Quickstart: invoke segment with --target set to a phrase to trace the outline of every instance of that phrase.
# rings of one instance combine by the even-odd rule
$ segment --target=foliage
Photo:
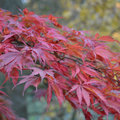
[[[10,101],[6,100],[1,96],[0,97],[0,119],[3,120],[12,120],[10,119],[15,120],[16,120],[16,118],[13,112],[10,108],[9,105],[10,107]],[[5,95],[5,93],[1,91],[0,92],[0,93]]]
[[[85,29],[94,31],[96,30],[104,34],[110,34],[114,29],[118,28],[119,24],[120,14],[119,16],[120,9],[116,6],[118,2],[118,0],[91,0],[93,1],[85,0],[70,0],[70,3],[69,0],[62,0],[61,3],[64,8],[64,11],[62,12],[66,20],[70,20],[69,21],[68,25],[72,27],[73,26],[77,27],[76,28],[85,30],[87,30]],[[65,2],[66,2],[67,6],[66,8]],[[70,7],[73,6],[72,8]]]
[[[61,23],[70,27],[70,28],[74,28],[80,30],[88,30],[92,32],[94,34],[95,32],[99,32],[102,35],[109,35],[116,39],[120,41],[120,27],[119,23],[120,15],[120,1],[118,0],[91,0],[93,1],[87,0],[62,0],[58,1],[54,0],[50,0],[49,2],[44,0],[27,0],[28,2],[24,5],[28,8],[38,14],[51,14],[51,13],[56,16],[61,16],[64,18],[64,22],[62,19],[59,20],[60,22]],[[113,50],[118,51],[120,52],[119,46],[114,43],[115,44],[110,45]]]
[[[51,14],[51,13],[57,16],[63,16],[64,18],[64,22],[62,23],[72,28],[76,28],[80,30],[84,30],[97,31],[103,34],[110,34],[111,36],[111,32],[119,27],[120,11],[120,1],[118,0],[91,0],[93,1],[87,0],[62,0],[58,1],[54,0],[50,0],[49,2],[44,0],[26,0],[28,1],[26,4],[27,8],[28,8],[33,11],[34,11],[39,14]]]
[[[92,109],[92,110],[100,115],[99,119],[110,113],[115,115],[115,119],[120,119],[120,86],[120,53],[116,53],[111,51],[108,46],[106,42],[115,42],[120,43],[109,36],[101,36],[97,33],[93,36],[87,31],[79,31],[63,26],[58,23],[58,18],[51,15],[45,15],[39,16],[32,12],[30,12],[25,8],[22,13],[18,15],[13,15],[9,12],[1,9],[0,12],[0,71],[4,73],[6,77],[4,84],[11,78],[14,85],[16,87],[19,85],[24,83],[24,92],[28,87],[33,86],[36,88],[36,93],[38,90],[40,85],[44,83],[47,87],[47,92],[43,92],[47,97],[48,108],[54,93],[57,98],[60,105],[62,105],[65,100],[71,104],[74,109],[81,109],[85,116],[86,120],[92,119],[92,115],[88,109]],[[24,70],[29,70],[31,74],[27,75],[22,75]],[[37,94],[38,97],[42,95],[41,94]],[[20,79],[18,82],[18,77]]]

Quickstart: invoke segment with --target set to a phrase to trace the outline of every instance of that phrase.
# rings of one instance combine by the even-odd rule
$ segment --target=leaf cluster
[[[24,83],[24,92],[29,86],[33,86],[36,88],[36,92],[41,92],[37,89],[39,89],[40,84],[45,83],[47,84],[46,92],[43,93],[47,96],[48,107],[50,103],[54,93],[60,105],[66,100],[71,104],[74,109],[82,109],[86,119],[92,119],[92,114],[88,111],[88,107],[100,115],[99,119],[110,113],[115,115],[115,119],[120,119],[120,57],[120,53],[116,53],[111,51],[107,45],[107,42],[115,42],[120,43],[109,36],[101,36],[97,33],[93,36],[87,31],[79,31],[63,26],[58,23],[58,18],[51,15],[45,15],[39,16],[32,12],[30,12],[25,8],[20,15],[12,15],[10,12],[0,9],[0,71],[5,74],[6,78],[3,84],[5,84],[11,77],[13,83],[15,87],[19,85]],[[20,76],[24,70],[30,70],[32,74]],[[19,82],[17,78],[21,78]],[[41,95],[40,93],[36,95]]]

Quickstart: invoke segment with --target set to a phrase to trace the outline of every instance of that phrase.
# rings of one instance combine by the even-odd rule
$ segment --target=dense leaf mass
[[[91,119],[92,115],[88,110],[88,107],[100,115],[99,119],[102,119],[102,117],[110,113],[115,115],[115,119],[120,119],[120,53],[116,53],[111,51],[107,45],[107,42],[119,42],[115,40],[109,36],[100,36],[98,33],[93,36],[87,31],[77,31],[61,25],[58,22],[58,18],[51,15],[45,15],[39,16],[31,12],[26,9],[24,9],[22,13],[18,15],[12,15],[10,12],[0,9],[0,71],[6,75],[6,79],[4,83],[9,79],[12,78],[13,84],[16,86],[25,83],[24,90],[26,90],[29,86],[33,86],[36,88],[36,92],[39,88],[37,87],[44,82],[48,83],[47,84],[47,92],[44,93],[47,95],[47,102],[49,107],[53,93],[56,96],[60,105],[66,100],[76,109],[82,109],[86,119]],[[30,70],[31,74],[23,76],[20,76],[24,70]],[[19,76],[21,78],[19,82],[18,80]]]
[[[4,96],[0,96],[0,120],[16,120],[15,114],[14,113],[10,108],[10,101],[7,100],[2,97]],[[4,94],[5,96],[5,93],[0,91],[0,94]],[[18,120],[20,120],[19,118]]]

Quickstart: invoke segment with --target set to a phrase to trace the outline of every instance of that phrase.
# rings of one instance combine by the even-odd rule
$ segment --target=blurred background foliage
[[[26,3],[27,8],[28,8],[38,14],[53,14],[59,17],[63,17],[63,22],[61,23],[66,25],[66,24],[70,27],[71,27],[82,30],[87,30],[99,32],[103,34],[109,34],[113,33],[113,31],[117,29],[120,30],[119,26],[120,24],[120,0],[58,0],[23,0],[27,2]],[[117,36],[117,33],[116,35],[113,36]]]
[[[17,14],[19,13],[19,9],[27,8],[32,11],[33,11],[37,14],[41,15],[46,14],[52,14],[58,17],[64,17],[60,20],[60,24],[69,26],[70,28],[74,28],[78,30],[85,30],[90,31],[94,34],[98,32],[102,35],[109,35],[116,39],[120,41],[120,0],[0,0],[0,8],[6,9],[11,11],[12,13]],[[48,111],[46,111],[47,105],[45,98],[36,98],[33,92],[34,88],[30,88],[25,92],[25,96],[23,98],[22,94],[22,90],[23,86],[21,86],[17,88],[11,92],[13,85],[12,86],[10,81],[5,87],[6,89],[5,90],[9,95],[13,103],[12,105],[15,112],[18,116],[25,118],[28,120],[84,120],[84,116],[81,111],[77,111],[73,110],[71,106],[66,102],[64,103],[62,107],[59,107],[58,103],[55,97],[53,95],[53,99]],[[114,43],[110,44],[110,45],[113,50],[117,52],[120,51],[120,49],[117,44]],[[4,78],[4,76],[0,74],[0,83]],[[97,120],[97,116],[95,113],[91,113],[95,116],[93,120]],[[109,116],[109,120],[113,120],[113,116]],[[43,86],[39,88],[44,88],[44,86]]]

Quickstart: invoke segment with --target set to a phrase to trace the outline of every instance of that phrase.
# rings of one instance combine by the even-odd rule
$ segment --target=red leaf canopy
[[[88,108],[92,109],[97,113],[101,115],[100,118],[109,113],[115,114],[116,118],[120,119],[120,74],[120,53],[116,53],[111,51],[107,45],[107,42],[117,42],[109,36],[101,36],[97,33],[94,37],[89,32],[83,31],[79,31],[71,29],[58,23],[58,18],[51,15],[47,15],[39,16],[31,12],[26,9],[24,9],[22,14],[16,15],[12,15],[10,12],[0,9],[0,71],[4,73],[7,78],[12,78],[15,86],[20,84],[25,83],[25,91],[30,85],[35,86],[37,91],[38,86],[45,81],[48,85],[47,92],[46,91],[48,105],[50,104],[53,92],[56,96],[60,105],[66,100],[76,109],[82,109],[86,118],[92,117],[88,110]],[[19,82],[18,79],[20,76],[18,71],[22,72],[22,71],[26,70],[30,70],[31,74],[25,76],[21,76],[22,78]],[[120,43],[117,41],[118,45]]]

